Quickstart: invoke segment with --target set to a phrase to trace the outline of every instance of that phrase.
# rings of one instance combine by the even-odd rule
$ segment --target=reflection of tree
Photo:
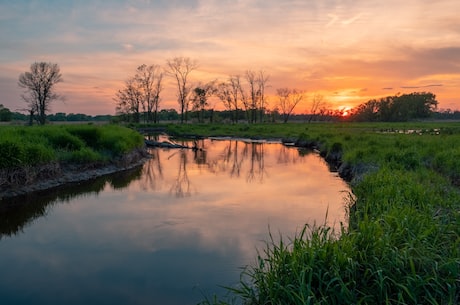
[[[250,156],[250,166],[247,175],[247,182],[251,182],[258,178],[259,182],[263,182],[265,174],[266,174],[265,170],[264,161],[264,143],[249,143],[251,155]]]
[[[233,141],[234,145],[234,151],[232,155],[231,150],[231,146],[232,142],[231,140],[230,143],[228,147],[230,148],[228,154],[228,160],[230,160],[231,156],[233,155],[232,162],[231,164],[232,164],[230,172],[230,176],[233,177],[235,176],[238,177],[240,176],[240,173],[242,161],[244,159],[239,159],[238,152],[238,145],[239,141]]]
[[[302,156],[302,152],[308,152],[307,150],[303,150],[295,149],[291,147],[288,147],[284,145],[281,145],[279,150],[278,152],[277,163],[280,164],[291,164],[289,163],[295,164],[299,160],[299,156]]]
[[[180,150],[179,170],[176,178],[170,190],[171,193],[175,193],[176,197],[183,197],[190,196],[191,192],[191,185],[187,172],[187,151],[183,149]]]
[[[201,140],[194,140],[193,142],[194,160],[197,165],[205,165],[207,161],[207,156],[205,147],[204,142],[205,142],[204,139],[199,139]]]
[[[62,186],[44,191],[16,197],[9,199],[4,199],[0,201],[0,239],[4,236],[11,236],[21,233],[24,227],[31,223],[36,219],[46,215],[55,204],[68,202],[72,199],[90,195],[98,195],[105,187],[108,183],[116,189],[121,189],[140,177],[142,167],[135,167],[137,168],[101,177],[91,180]]]
[[[156,148],[150,150],[151,159],[147,162],[143,170],[143,178],[140,183],[142,189],[145,190],[149,189],[154,190],[158,189],[158,182],[163,180],[163,170],[160,158],[160,149]]]

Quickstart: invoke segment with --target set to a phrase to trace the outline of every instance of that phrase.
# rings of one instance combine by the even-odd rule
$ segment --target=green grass
[[[143,137],[133,130],[119,126],[113,125],[52,125],[48,126],[36,126],[30,127],[4,126],[0,127],[0,169],[7,169],[45,164],[51,162],[68,162],[73,163],[104,162],[112,159],[143,145]]]
[[[341,232],[333,232],[327,227],[306,227],[299,235],[268,241],[253,265],[247,267],[243,273],[239,285],[229,288],[230,296],[224,299],[212,298],[205,300],[204,304],[443,304],[460,304],[460,193],[458,188],[460,172],[460,123],[417,123],[305,124],[228,125],[170,125],[166,127],[177,135],[196,134],[207,136],[224,136],[285,138],[315,146],[324,157],[337,161],[336,165],[341,168],[350,168],[353,174],[350,184],[353,194],[350,198],[350,220],[349,226]]]

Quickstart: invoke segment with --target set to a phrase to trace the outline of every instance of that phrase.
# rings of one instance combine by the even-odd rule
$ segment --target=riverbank
[[[0,170],[0,179],[3,181],[14,180],[16,183],[3,183],[0,189],[0,200],[29,194],[40,191],[43,191],[73,183],[82,182],[118,172],[125,171],[142,165],[150,156],[145,149],[138,148],[110,162],[106,163],[76,164],[65,164],[53,163],[24,169],[6,170]]]
[[[57,187],[66,184],[92,179],[96,177],[126,170],[141,165],[148,157],[142,135],[133,130],[119,126],[109,125],[60,125],[58,126],[11,127],[1,127],[0,132],[0,199],[13,197]]]

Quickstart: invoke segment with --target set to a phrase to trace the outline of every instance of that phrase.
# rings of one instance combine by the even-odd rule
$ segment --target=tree
[[[147,121],[149,122],[153,120],[157,124],[157,118],[160,101],[160,94],[163,88],[162,86],[163,74],[160,65],[152,65],[148,66],[144,64],[137,68],[137,72],[134,78],[137,83],[142,96],[142,105],[144,109],[147,113]]]
[[[188,96],[192,88],[188,84],[188,77],[190,73],[198,67],[197,62],[187,57],[175,57],[175,58],[167,60],[167,64],[169,68],[169,74],[175,78],[177,84],[178,90],[177,96],[180,109],[181,123],[184,123],[185,115],[188,110],[189,106],[189,101]]]
[[[434,94],[425,92],[415,92],[413,93],[386,97],[379,100],[374,99],[358,106],[354,109],[352,114],[351,119],[357,121],[404,121],[421,118],[426,118],[433,114],[436,109],[438,103]]]
[[[125,81],[125,87],[121,90],[119,90],[116,94],[115,100],[117,104],[116,110],[117,114],[122,115],[127,115],[128,119],[132,116],[134,122],[139,124],[140,120],[140,110],[143,100],[141,91],[135,78],[131,78]]]
[[[308,123],[310,123],[314,117],[318,114],[319,110],[324,106],[323,96],[319,94],[315,93],[313,97],[311,106],[310,110],[310,114],[309,118]]]
[[[278,102],[278,106],[280,107],[283,118],[283,123],[287,123],[288,120],[294,109],[305,97],[304,92],[299,91],[296,89],[282,88],[277,89]]]
[[[195,111],[199,111],[199,122],[202,123],[204,122],[204,111],[207,106],[209,106],[208,99],[210,97],[214,94],[216,93],[215,82],[216,81],[213,81],[203,85],[199,84],[193,91],[192,96],[191,101],[192,99],[192,109]]]
[[[148,65],[143,64],[136,69],[136,74],[132,77],[125,81],[125,87],[117,92],[116,95],[115,100],[117,104],[117,113],[133,117],[134,122],[139,123],[142,113],[147,116],[147,121],[152,121],[157,122],[159,104],[160,102],[160,94],[163,88],[162,85],[163,73],[159,65]]]
[[[233,116],[232,118],[233,122],[238,122],[239,99],[240,101],[241,83],[239,75],[233,75],[235,76],[230,76],[227,82],[224,82],[218,85],[217,92],[218,97],[223,103],[226,109],[233,112]]]
[[[266,106],[265,90],[269,77],[265,75],[263,71],[259,71],[259,73],[249,70],[247,70],[245,74],[245,79],[248,85],[247,93],[241,85],[239,87],[240,94],[242,102],[247,114],[248,123],[255,123],[257,120],[257,114],[260,113],[260,121],[262,122]]]
[[[4,121],[3,122],[7,121],[11,121],[12,119],[12,112],[7,108],[2,105],[4,104],[0,104],[0,121]]]
[[[38,121],[42,126],[46,121],[46,112],[50,109],[50,105],[52,101],[60,98],[61,96],[56,93],[55,88],[56,84],[63,81],[60,71],[59,65],[54,63],[40,62],[35,62],[30,67],[30,72],[20,73],[18,85],[26,90],[22,96],[22,97],[28,105],[28,110],[33,117],[36,113],[38,116]]]

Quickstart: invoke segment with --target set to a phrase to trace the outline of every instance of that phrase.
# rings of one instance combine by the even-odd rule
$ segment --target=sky
[[[275,106],[277,88],[291,88],[307,92],[305,102],[296,108],[298,114],[308,111],[314,94],[322,95],[325,103],[332,109],[352,107],[375,98],[414,92],[431,92],[435,94],[441,109],[460,110],[460,0],[390,0],[384,1],[362,0],[93,0],[62,1],[58,0],[0,0],[0,104],[14,111],[24,108],[26,103],[21,99],[22,89],[17,85],[19,75],[29,70],[31,63],[45,61],[59,64],[64,82],[56,84],[56,90],[66,99],[52,102],[51,113],[115,114],[115,93],[123,88],[125,80],[133,76],[138,66],[155,64],[166,68],[166,60],[176,57],[188,57],[198,62],[198,68],[190,74],[191,84],[215,80],[224,81],[231,75],[244,75],[247,70],[262,71],[269,76],[267,91],[271,108]],[[160,109],[178,108],[176,95],[177,89],[172,78],[165,78]],[[216,109],[223,108],[218,101],[211,101]]]

